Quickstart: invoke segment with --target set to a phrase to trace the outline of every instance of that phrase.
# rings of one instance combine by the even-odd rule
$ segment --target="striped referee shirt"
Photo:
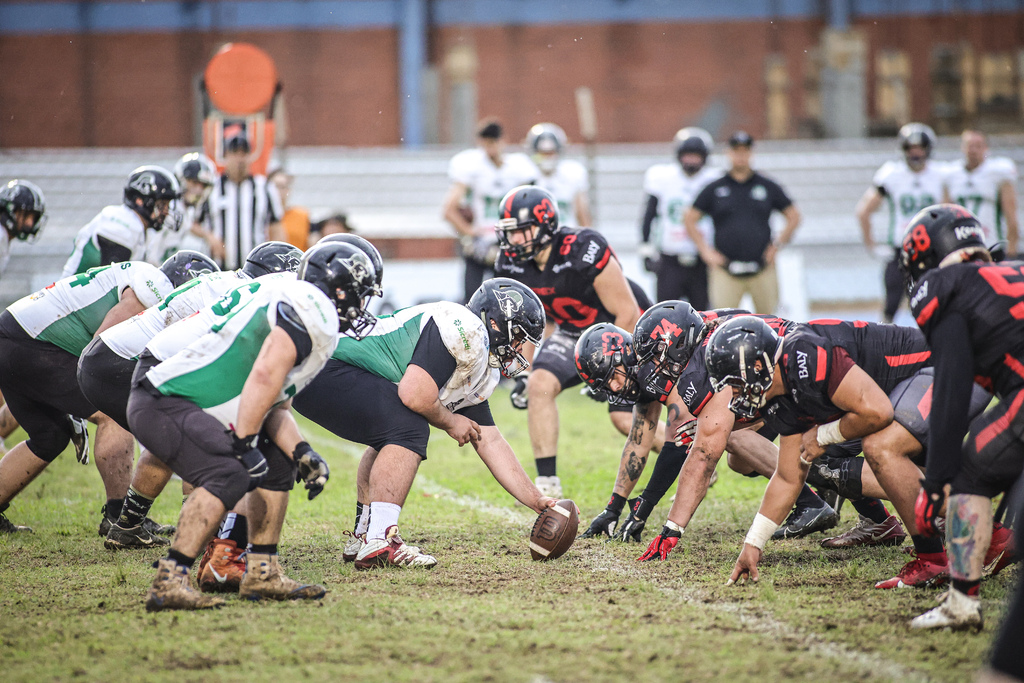
[[[257,245],[268,239],[268,228],[271,223],[280,221],[285,212],[277,188],[262,175],[248,176],[239,185],[233,182],[224,174],[218,178],[208,200],[202,222],[217,237],[223,241],[225,248],[224,262],[220,265],[226,270],[233,270],[244,265],[246,255]]]

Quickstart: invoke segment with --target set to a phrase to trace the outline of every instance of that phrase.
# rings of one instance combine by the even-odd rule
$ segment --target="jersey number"
[[[918,198],[911,194],[902,194],[899,198],[899,204],[901,213],[905,216],[912,216],[925,207],[930,206],[936,203],[934,199],[931,195],[927,194],[922,195]]]
[[[994,266],[978,269],[981,275],[998,295],[1019,299],[1024,298],[1024,267],[1017,268],[1006,266]],[[1019,320],[1024,319],[1024,301],[1018,301],[1008,309],[1012,317]]]

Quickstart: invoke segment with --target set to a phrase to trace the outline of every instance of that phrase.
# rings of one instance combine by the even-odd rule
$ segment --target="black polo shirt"
[[[793,203],[785,192],[777,183],[755,171],[745,182],[740,183],[728,174],[706,186],[694,200],[693,207],[710,216],[714,225],[714,247],[731,261],[761,261],[764,251],[771,242],[770,215],[774,210],[783,211]]]

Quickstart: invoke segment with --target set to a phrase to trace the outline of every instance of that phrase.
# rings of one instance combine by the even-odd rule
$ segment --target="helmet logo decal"
[[[602,334],[602,338],[603,355],[609,356],[622,351],[624,347],[624,340],[620,333],[613,331],[607,331]]]
[[[281,263],[284,268],[284,270],[295,271],[300,261],[301,252],[288,252],[284,253],[273,254]]]
[[[522,307],[523,303],[523,296],[518,292],[511,289],[504,291],[495,289],[494,293],[499,309],[503,315],[509,318],[513,317]]]
[[[141,174],[128,185],[130,187],[142,193],[148,193],[156,181],[153,173],[149,172],[146,172]]]
[[[650,337],[653,340],[664,339],[668,341],[676,337],[681,333],[681,329],[676,325],[666,318],[661,321],[653,330]]]
[[[533,207],[533,214],[536,220],[540,223],[546,223],[551,221],[555,215],[554,209],[549,199],[545,197]]]

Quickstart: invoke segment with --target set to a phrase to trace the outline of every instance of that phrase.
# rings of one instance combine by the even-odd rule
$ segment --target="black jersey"
[[[594,280],[616,256],[604,237],[594,230],[562,227],[553,236],[550,256],[542,271],[531,258],[524,263],[514,263],[505,253],[500,254],[495,265],[495,275],[512,278],[530,287],[542,301],[547,315],[564,331],[574,335],[599,322],[614,322],[615,318],[602,304],[594,288]],[[629,283],[642,312],[649,305],[647,298],[635,284]]]
[[[967,324],[970,340],[970,349],[964,349],[963,362],[972,363],[975,381],[998,396],[1005,397],[1024,386],[1024,261],[1011,261],[999,263],[970,262],[934,269],[926,273],[920,281],[911,299],[911,310],[925,336],[930,340],[939,322],[951,315],[959,314]]]
[[[832,402],[831,397],[854,364],[864,370],[887,395],[901,382],[931,364],[931,355],[924,337],[917,329],[888,324],[868,323],[859,321],[818,320],[798,326],[783,338],[780,368],[786,393],[770,401],[765,411],[766,423],[782,435],[799,434],[816,425],[825,424],[841,417],[845,412]]]

